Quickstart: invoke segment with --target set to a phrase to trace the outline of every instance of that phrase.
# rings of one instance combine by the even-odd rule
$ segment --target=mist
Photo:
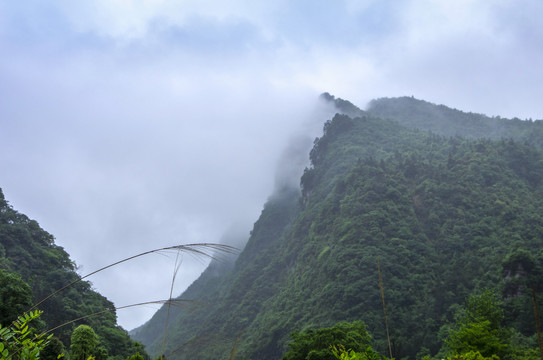
[[[479,1],[450,4],[427,0],[402,2],[346,1],[330,4],[312,2],[260,4],[236,0],[227,6],[220,2],[130,1],[122,2],[98,1],[92,4],[69,2],[5,2],[0,5],[0,117],[1,123],[0,185],[12,207],[38,221],[72,257],[82,275],[126,257],[157,248],[179,244],[220,241],[232,228],[247,237],[267,198],[281,186],[298,186],[314,138],[321,135],[323,122],[334,115],[332,110],[318,103],[319,94],[326,91],[362,107],[373,98],[407,95],[468,111],[505,117],[543,119],[543,71],[538,63],[542,55],[543,29],[538,17],[543,5],[535,0],[520,4],[504,1],[494,5]],[[120,265],[90,278],[96,289],[119,306],[168,298],[175,260],[157,254]],[[204,270],[208,260],[185,255],[174,291],[177,296]],[[119,323],[128,330],[146,321],[157,308],[126,309],[118,312]]]
[[[130,76],[92,64],[93,59],[84,60],[88,73],[78,79],[59,77],[56,70],[33,75],[18,95],[11,90],[12,103],[6,107],[17,111],[17,120],[9,124],[10,135],[3,138],[3,146],[15,157],[2,177],[2,187],[8,200],[18,210],[37,220],[41,226],[56,237],[56,243],[64,247],[79,266],[79,273],[83,275],[121,259],[149,250],[178,244],[219,242],[225,232],[233,226],[244,229],[247,237],[269,195],[274,191],[276,171],[290,159],[280,155],[292,135],[305,133],[309,120],[319,129],[326,118],[315,115],[319,94],[313,90],[279,88],[268,83],[244,89],[236,82],[207,78],[200,71],[182,79],[192,85],[188,88],[179,88],[174,78],[165,78],[157,73],[142,75],[142,71],[156,71],[146,67],[130,70]],[[89,279],[97,290],[119,306],[168,298],[175,257],[165,259],[162,255],[149,255],[95,275]],[[184,255],[174,291],[177,296],[205,269],[208,259]],[[136,327],[150,317],[157,307],[118,310],[119,323],[128,328]],[[35,88],[38,102],[16,104],[21,99],[28,101],[27,89]],[[291,172],[289,181],[296,183],[299,176]],[[308,158],[307,154],[297,154],[298,158]],[[303,171],[303,163],[294,170]]]
[[[34,108],[20,110],[23,118],[30,119],[42,111],[49,117],[33,124],[40,128],[27,132],[21,122],[14,125],[16,136],[5,140],[4,145],[20,160],[10,165],[10,172],[4,174],[2,184],[6,196],[15,208],[37,220],[76,261],[82,275],[126,257],[155,248],[187,243],[218,242],[226,230],[234,224],[244,227],[247,237],[267,197],[273,192],[275,171],[290,136],[298,131],[316,102],[317,94],[290,95],[287,103],[279,91],[269,87],[264,94],[250,94],[224,90],[214,94],[195,87],[191,93],[169,95],[162,90],[159,97],[147,90],[129,91],[134,84],[115,89],[104,83],[93,97],[74,98],[69,92],[54,91],[57,99],[50,99],[47,111]],[[120,266],[89,278],[95,287],[119,306],[167,298],[175,259],[168,260],[152,255]],[[184,258],[175,288],[176,295],[190,284],[205,267],[206,259]],[[134,311],[127,309],[118,312],[119,322],[129,328],[143,322],[144,317],[135,320]],[[199,79],[193,81],[203,87],[211,86]],[[150,316],[155,309],[149,308],[145,316]]]

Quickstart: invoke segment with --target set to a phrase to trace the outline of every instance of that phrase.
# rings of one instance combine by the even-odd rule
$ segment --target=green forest
[[[37,223],[13,209],[0,191],[0,353],[20,350],[26,336],[29,353],[4,358],[56,358],[60,355],[70,359],[200,359],[307,360],[332,359],[503,359],[542,359],[537,329],[542,319],[539,309],[543,295],[543,121],[498,118],[468,113],[408,97],[375,99],[364,111],[349,102],[325,93],[320,98],[335,108],[337,114],[324,124],[322,136],[316,139],[308,155],[310,162],[300,179],[300,187],[282,187],[268,198],[240,255],[213,262],[178,299],[193,300],[182,307],[163,306],[150,321],[129,333],[117,325],[114,305],[92,289],[88,281],[80,281],[31,310],[32,305],[63,286],[79,279],[74,262]],[[77,318],[83,319],[55,329],[52,336],[31,337]],[[169,328],[164,342],[165,323]]]
[[[203,303],[200,307],[170,311],[168,338],[163,355],[173,359],[229,359],[235,349],[235,359],[322,359],[349,358],[444,359],[522,359],[539,358],[533,300],[542,298],[541,278],[543,229],[542,206],[543,165],[541,121],[510,120],[469,113],[407,97],[374,100],[365,111],[344,100],[323,93],[322,100],[334,103],[338,114],[324,124],[323,135],[316,140],[309,156],[311,161],[297,189],[282,189],[271,196],[254,226],[246,246],[234,263],[214,263],[181,297],[199,300]],[[162,352],[162,337],[156,333],[167,317],[165,308],[132,334],[155,356]],[[365,339],[356,346],[348,337],[355,332]],[[351,330],[362,321],[364,330]],[[329,339],[319,345],[317,339]],[[473,339],[485,339],[480,345]]]

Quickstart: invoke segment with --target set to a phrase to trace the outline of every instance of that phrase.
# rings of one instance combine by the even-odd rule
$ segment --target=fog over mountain
[[[38,221],[75,260],[83,274],[142,251],[181,243],[218,242],[229,228],[245,228],[247,236],[265,201],[283,180],[297,184],[296,174],[308,159],[297,156],[310,148],[324,121],[332,116],[329,109],[321,109],[317,97],[324,90],[362,106],[375,97],[407,95],[492,116],[542,119],[543,71],[539,63],[543,50],[543,27],[539,19],[543,6],[539,1],[460,2],[416,1],[344,1],[328,3],[278,1],[273,3],[198,1],[97,1],[87,4],[61,0],[53,2],[4,2],[0,4],[0,115],[1,126],[0,186],[15,209]],[[91,279],[95,288],[119,306],[168,297],[173,261],[154,256],[122,265]],[[206,260],[185,258],[174,291],[179,294],[205,268]],[[129,329],[146,321],[157,308],[136,308],[118,312],[120,324]],[[293,160],[294,167],[280,167],[286,174],[275,173],[279,164]]]

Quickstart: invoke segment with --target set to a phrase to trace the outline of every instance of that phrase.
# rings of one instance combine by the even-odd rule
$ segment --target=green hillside
[[[42,229],[37,222],[11,208],[0,189],[0,278],[5,280],[15,278],[18,283],[7,282],[4,289],[0,289],[0,325],[8,326],[14,318],[30,308],[34,304],[43,299],[55,291],[80,278],[76,271],[76,266],[62,247],[55,245],[53,236]],[[144,353],[142,348],[129,337],[127,332],[118,325],[113,303],[92,289],[90,282],[82,281],[71,286],[64,291],[42,303],[38,309],[43,310],[41,330],[48,330],[75,319],[99,312],[104,312],[99,315],[86,318],[59,328],[54,331],[54,335],[61,340],[65,348],[69,349],[72,332],[78,325],[85,324],[91,326],[99,337],[101,346],[105,348],[109,357],[122,360],[137,352]],[[15,293],[24,295],[28,283],[30,291],[28,298],[21,296],[16,301],[19,306],[13,308],[9,306]],[[2,292],[10,286],[9,292]]]
[[[538,261],[542,258],[543,230],[543,155],[541,151],[541,121],[507,120],[462,112],[410,98],[375,100],[365,112],[348,102],[325,94],[324,99],[335,103],[339,114],[325,124],[323,136],[317,139],[310,154],[311,165],[301,177],[301,189],[285,189],[270,197],[254,227],[245,249],[234,263],[214,263],[180,298],[199,300],[199,304],[170,312],[168,336],[163,353],[169,359],[228,359],[235,348],[236,359],[280,359],[287,350],[291,332],[307,329],[329,327],[341,321],[363,321],[373,338],[373,347],[383,354],[388,353],[377,265],[379,259],[383,281],[393,354],[398,359],[438,353],[443,346],[447,331],[454,323],[459,310],[469,296],[488,289],[504,295],[504,263],[514,251],[525,250]],[[529,347],[537,346],[530,304],[530,292],[521,287],[504,299],[505,325],[514,330],[518,341]],[[162,351],[162,338],[166,311],[164,307],[146,324],[134,332],[133,336],[147,345],[150,352],[157,357]]]

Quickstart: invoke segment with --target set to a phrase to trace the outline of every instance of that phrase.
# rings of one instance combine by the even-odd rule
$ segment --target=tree
[[[71,337],[71,341],[70,352],[72,360],[87,360],[89,356],[93,356],[97,347],[99,342],[98,337],[94,331],[90,326],[86,325],[79,325],[73,332]]]
[[[336,346],[340,344],[345,348],[355,351],[363,351],[371,344],[371,337],[367,331],[365,325],[362,321],[356,321],[351,323],[345,322],[340,322],[330,328],[311,329],[300,332],[295,332],[291,334],[292,340],[289,344],[289,351],[283,356],[283,360],[325,360],[332,359],[334,356],[330,346]]]
[[[484,357],[486,356],[481,355],[481,353],[477,351],[470,351],[459,355],[455,355],[451,357],[447,357],[447,360],[500,360],[500,359],[497,355],[493,355],[489,357]],[[427,360],[424,357],[423,360]],[[429,356],[427,359],[430,360]],[[528,359],[523,359],[526,360]]]
[[[64,355],[65,348],[63,343],[56,337],[52,337],[47,345],[43,349],[40,353],[40,360],[58,360],[60,356]]]
[[[108,353],[107,349],[103,346],[100,346],[96,348],[94,352],[94,356],[95,360],[107,360],[108,358]]]
[[[382,360],[387,359],[386,357],[381,355],[374,351],[371,347],[367,347],[363,352],[356,352],[352,350],[347,350],[342,344],[337,346],[331,346],[331,351],[336,359],[343,360]]]
[[[135,354],[127,358],[127,360],[144,360],[144,357],[138,352],[135,353]]]
[[[30,286],[22,280],[21,276],[15,273],[0,269],[0,325],[7,327],[22,314],[32,306],[32,292]]]
[[[510,332],[501,326],[504,315],[500,306],[501,302],[491,290],[484,290],[482,293],[473,295],[468,298],[464,311],[460,313],[457,319],[455,328],[450,331],[446,344],[452,355],[460,355],[469,353],[473,354],[477,352],[484,357],[491,357],[495,355],[503,358],[510,353]]]
[[[0,360],[10,360],[14,359],[27,360],[37,360],[41,351],[47,344],[52,335],[45,337],[44,332],[36,335],[34,329],[29,326],[31,322],[39,318],[43,312],[37,310],[31,311],[20,316],[12,322],[10,326],[4,327],[0,326]]]
[[[150,360],[150,358],[145,349],[145,345],[137,341],[134,341],[133,344],[133,348],[135,351],[134,355],[130,356],[132,357],[136,356],[138,358],[136,359],[131,359],[134,360],[138,360],[140,356],[141,357],[143,358],[139,360]]]

